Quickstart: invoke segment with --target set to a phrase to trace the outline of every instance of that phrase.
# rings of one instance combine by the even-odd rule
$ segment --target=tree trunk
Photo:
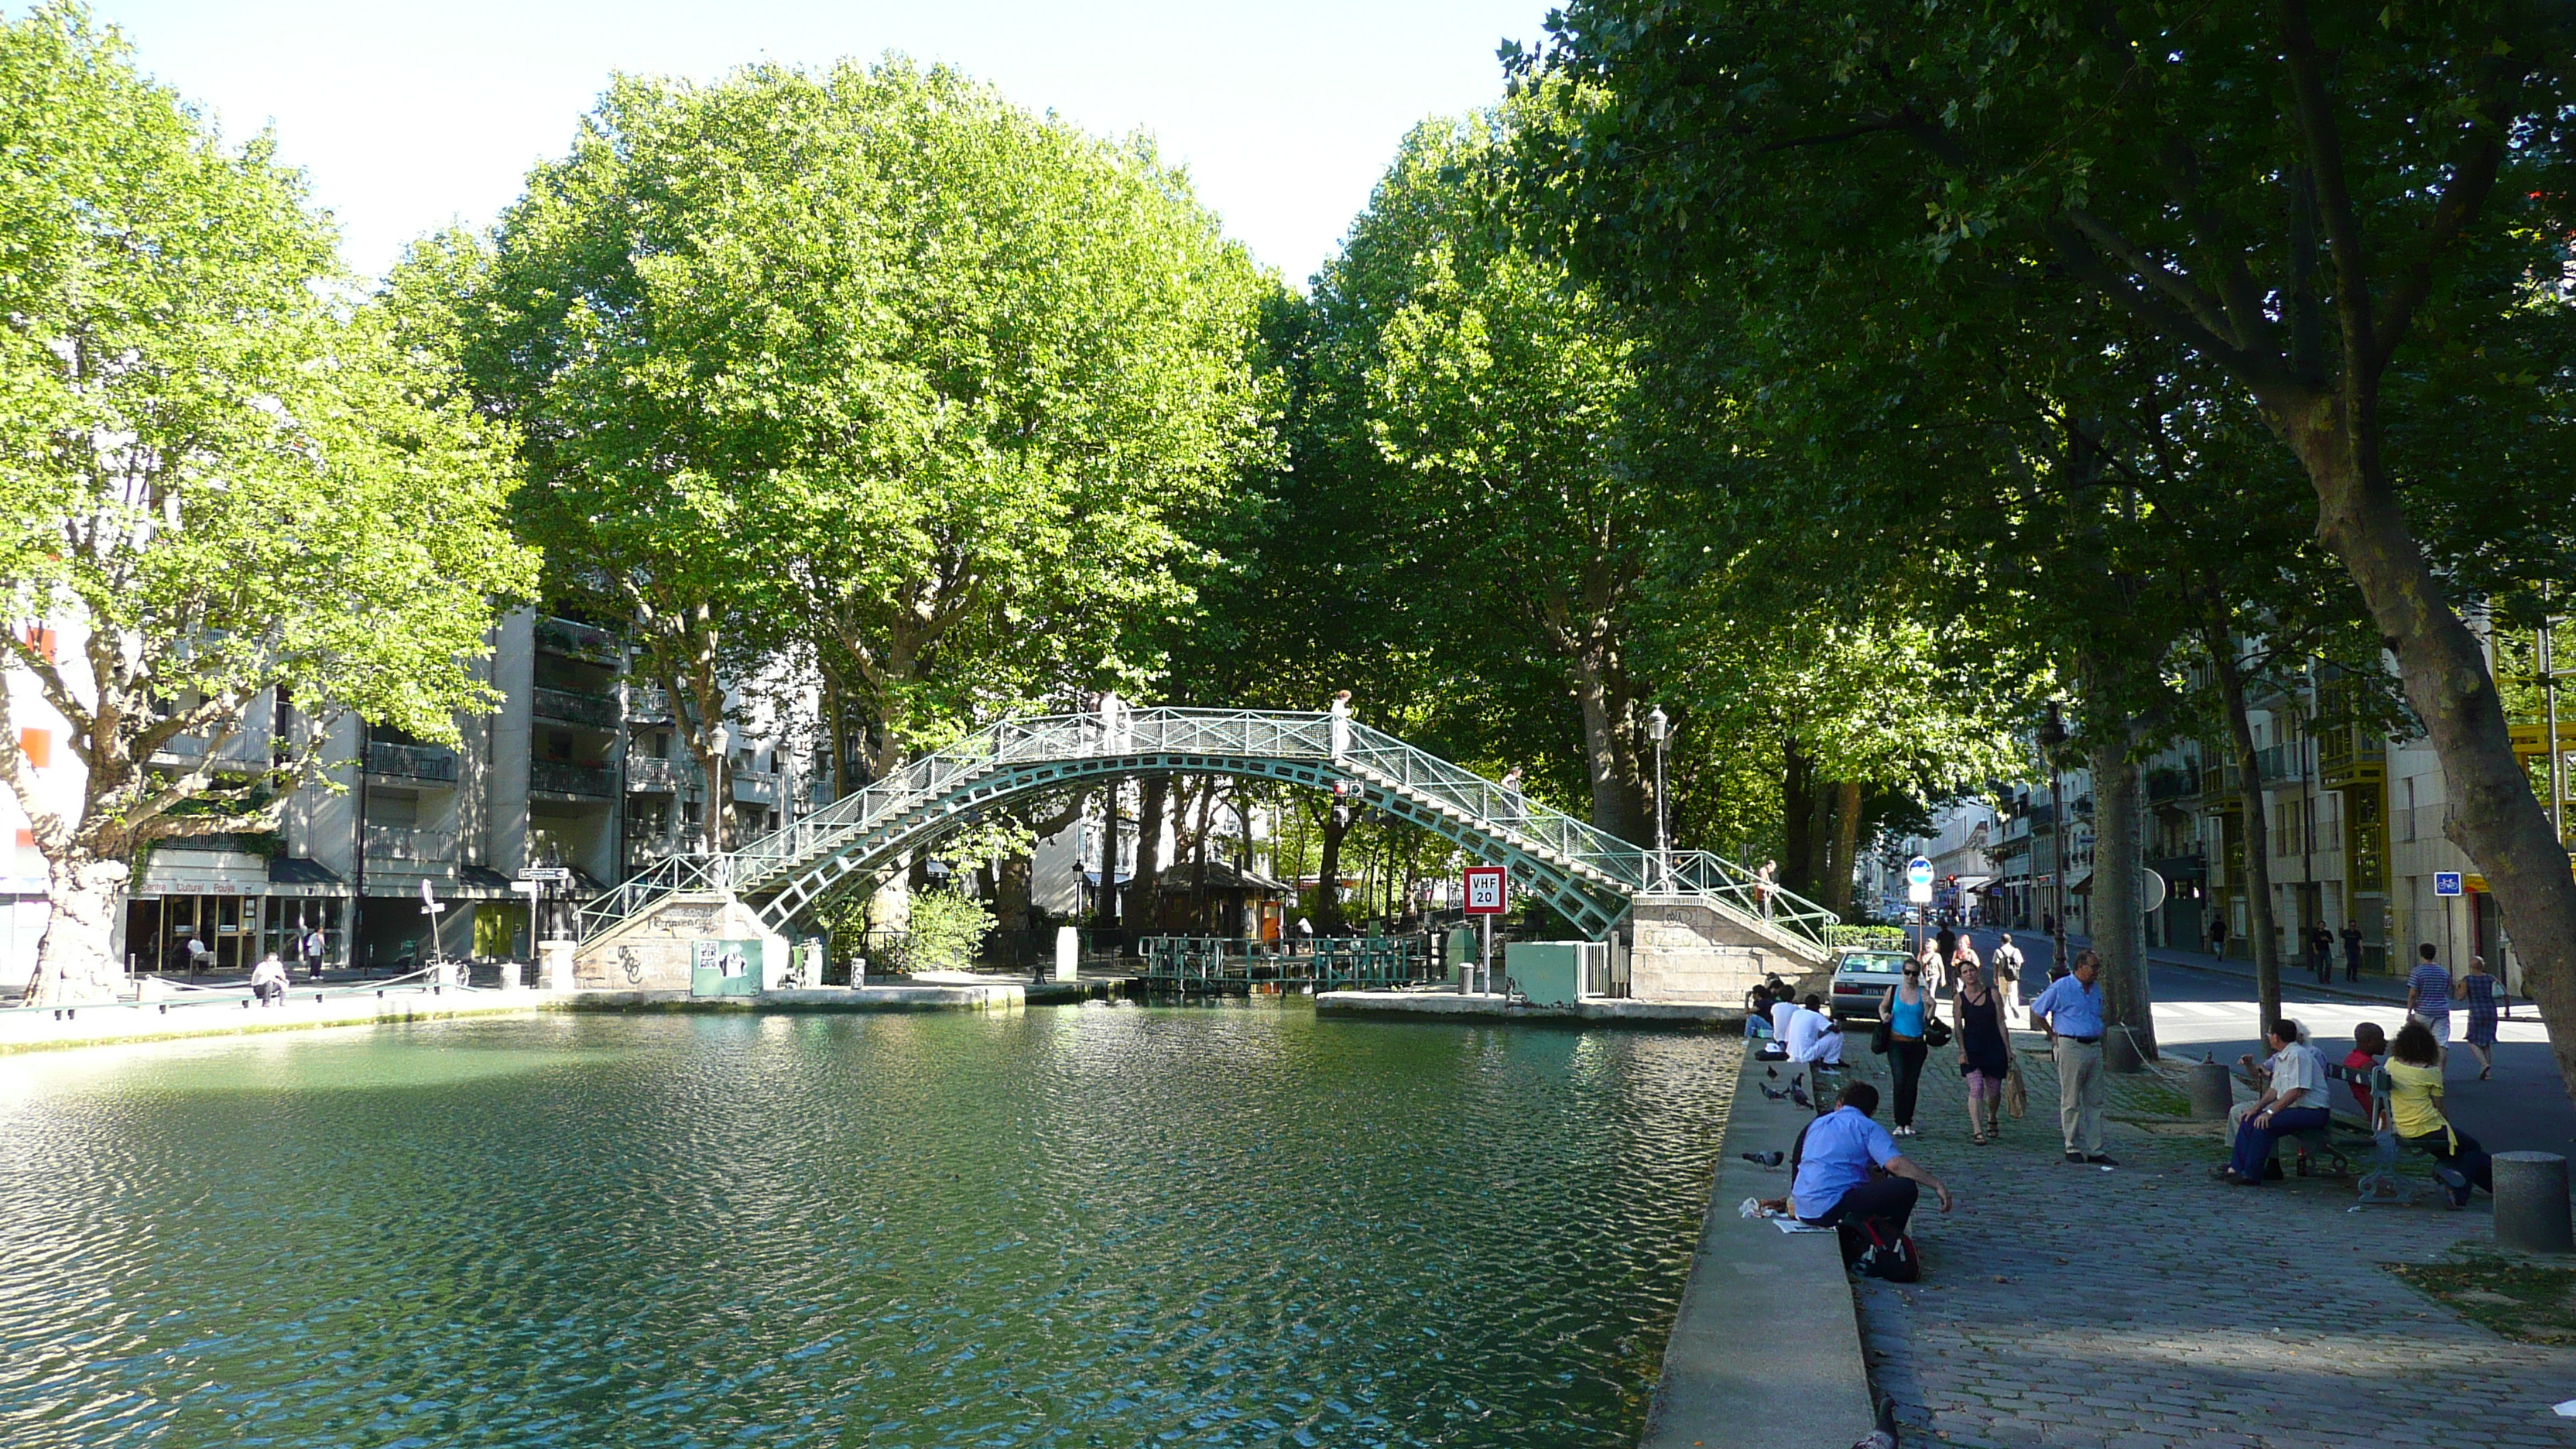
[[[1591,641],[1573,651],[1573,666],[1584,731],[1586,769],[1592,801],[1592,823],[1600,829],[1643,849],[1652,846],[1653,832],[1638,761],[1635,700],[1619,674],[1603,628],[1597,628]]]
[[[1139,930],[1158,930],[1161,923],[1160,900],[1163,861],[1162,838],[1168,812],[1171,781],[1169,774],[1155,773],[1142,777],[1140,795],[1137,862],[1128,910]]]
[[[2475,637],[2444,599],[2442,588],[2414,541],[2380,463],[2375,401],[2365,393],[2357,403],[2322,397],[2274,409],[2278,425],[2305,465],[2320,501],[2319,538],[2342,559],[2397,661],[2406,693],[2444,768],[2447,800],[2445,833],[2477,865],[2509,921],[2526,991],[2540,1007],[2566,1091],[2576,1092],[2576,951],[2576,886],[2568,857],[2512,748],[2498,692]]]
[[[1782,840],[1777,883],[1792,892],[1813,898],[1814,881],[1804,878],[1813,847],[1813,803],[1816,793],[1813,767],[1793,736],[1783,740],[1782,809]]]
[[[1025,933],[1031,927],[1033,858],[1029,852],[1023,851],[1004,856],[997,867],[995,893],[997,918],[1001,930]]]
[[[1357,808],[1355,800],[1348,809],[1330,809],[1326,813],[1322,828],[1320,860],[1314,924],[1319,932],[1339,929],[1342,924],[1341,908],[1338,894],[1338,881],[1343,841]]]
[[[2127,1031],[2145,1060],[2157,1056],[2142,903],[2137,889],[2142,860],[2143,810],[2138,769],[2123,730],[2119,738],[2094,747],[2091,760],[2096,804],[2096,840],[2092,876],[2092,943],[2102,962],[2101,977],[2107,1026]]]
[[[1103,931],[1115,931],[1120,923],[1120,899],[1117,879],[1120,856],[1119,807],[1120,781],[1113,780],[1103,789],[1103,819],[1099,886],[1095,902],[1094,927]]]
[[[1833,792],[1833,826],[1822,903],[1847,920],[1852,913],[1857,844],[1862,807],[1862,786],[1857,780],[1836,782],[1828,788]]]
[[[2239,799],[2244,886],[2248,907],[2248,933],[2255,966],[2259,1024],[2274,1021],[2281,1015],[2281,973],[2269,867],[2268,818],[2260,778],[2260,759],[2252,731],[2243,675],[2237,659],[2232,631],[2218,627],[2203,638],[2212,658],[2227,717],[2232,752],[2240,782]]]
[[[1838,786],[1819,777],[1812,783],[1808,805],[1811,822],[1807,831],[1808,853],[1800,872],[1805,882],[1798,890],[1812,900],[1830,893],[1832,852],[1838,827],[1835,814],[1839,796]]]
[[[1214,801],[1217,794],[1217,777],[1208,777],[1201,782],[1198,801],[1198,817],[1194,834],[1192,855],[1193,869],[1192,894],[1194,915],[1202,930],[1214,935],[1221,927],[1209,902],[1208,865],[1208,847]]]
[[[40,1007],[114,1000],[125,984],[126,973],[114,945],[130,873],[124,862],[101,859],[77,848],[48,863],[48,895],[50,910],[25,1004]]]

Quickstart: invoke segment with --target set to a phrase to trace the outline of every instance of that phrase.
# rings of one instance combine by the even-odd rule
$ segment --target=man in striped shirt
[[[2409,975],[2407,1009],[2411,1018],[2425,1025],[2439,1044],[2446,1048],[2449,1039],[2452,983],[2448,970],[2438,962],[2436,948],[2429,942],[2419,946],[2419,963]]]

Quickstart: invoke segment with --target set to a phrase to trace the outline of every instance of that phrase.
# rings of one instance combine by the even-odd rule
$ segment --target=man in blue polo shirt
[[[1943,1212],[1951,1211],[1952,1197],[1938,1179],[1899,1153],[1890,1134],[1871,1118],[1880,1100],[1875,1085],[1855,1081],[1841,1090],[1835,1110],[1815,1119],[1804,1131],[1792,1194],[1792,1208],[1801,1221],[1820,1226],[1835,1226],[1849,1217],[1875,1217],[1891,1221],[1903,1233],[1919,1195],[1918,1184],[1932,1189]],[[1888,1176],[1872,1177],[1872,1168],[1883,1168]]]
[[[2116,1161],[2103,1153],[2102,1116],[2106,1093],[2100,1049],[2105,1019],[2103,995],[2097,983],[2100,966],[2097,954],[2088,948],[2076,957],[2071,975],[2057,980],[2031,1004],[2030,1011],[2048,1027],[2060,1088],[2061,1128],[2066,1162],[2116,1166]]]

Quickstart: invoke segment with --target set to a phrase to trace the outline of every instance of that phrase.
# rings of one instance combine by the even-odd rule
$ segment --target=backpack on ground
[[[1910,1234],[1899,1231],[1891,1221],[1880,1217],[1863,1217],[1838,1224],[1841,1246],[1847,1267],[1862,1276],[1903,1283],[1919,1281],[1920,1261]]]

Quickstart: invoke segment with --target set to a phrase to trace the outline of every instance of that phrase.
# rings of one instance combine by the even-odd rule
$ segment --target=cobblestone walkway
[[[2056,1128],[2054,1075],[2044,1054],[2025,1049],[2031,1115],[2009,1123],[2003,1143],[1978,1148],[1968,1140],[1964,1087],[1945,1051],[1924,1072],[1919,1136],[1902,1144],[1958,1194],[1959,1210],[1943,1217],[1927,1198],[1915,1221],[1926,1273],[1918,1285],[1857,1282],[1865,1345],[1877,1390],[1896,1397],[1909,1440],[2002,1449],[2039,1445],[2220,1449],[2380,1449],[2391,1444],[2576,1446],[2576,1421],[2552,1416],[2553,1402],[2576,1397],[2576,1348],[2510,1343],[2421,1296],[2380,1265],[2442,1259],[2455,1241],[2490,1237],[2487,1201],[2453,1214],[2419,1193],[2419,1204],[2348,1211],[2356,1201],[2348,1178],[2294,1179],[2255,1190],[2224,1187],[2204,1175],[2220,1157],[2217,1127],[2141,1124],[2182,1110],[2180,1097],[2155,1078],[2117,1078],[2107,1148],[2123,1165],[2114,1170],[2064,1165]],[[1860,1072],[1885,1086],[1886,1061],[1860,1050]]]

